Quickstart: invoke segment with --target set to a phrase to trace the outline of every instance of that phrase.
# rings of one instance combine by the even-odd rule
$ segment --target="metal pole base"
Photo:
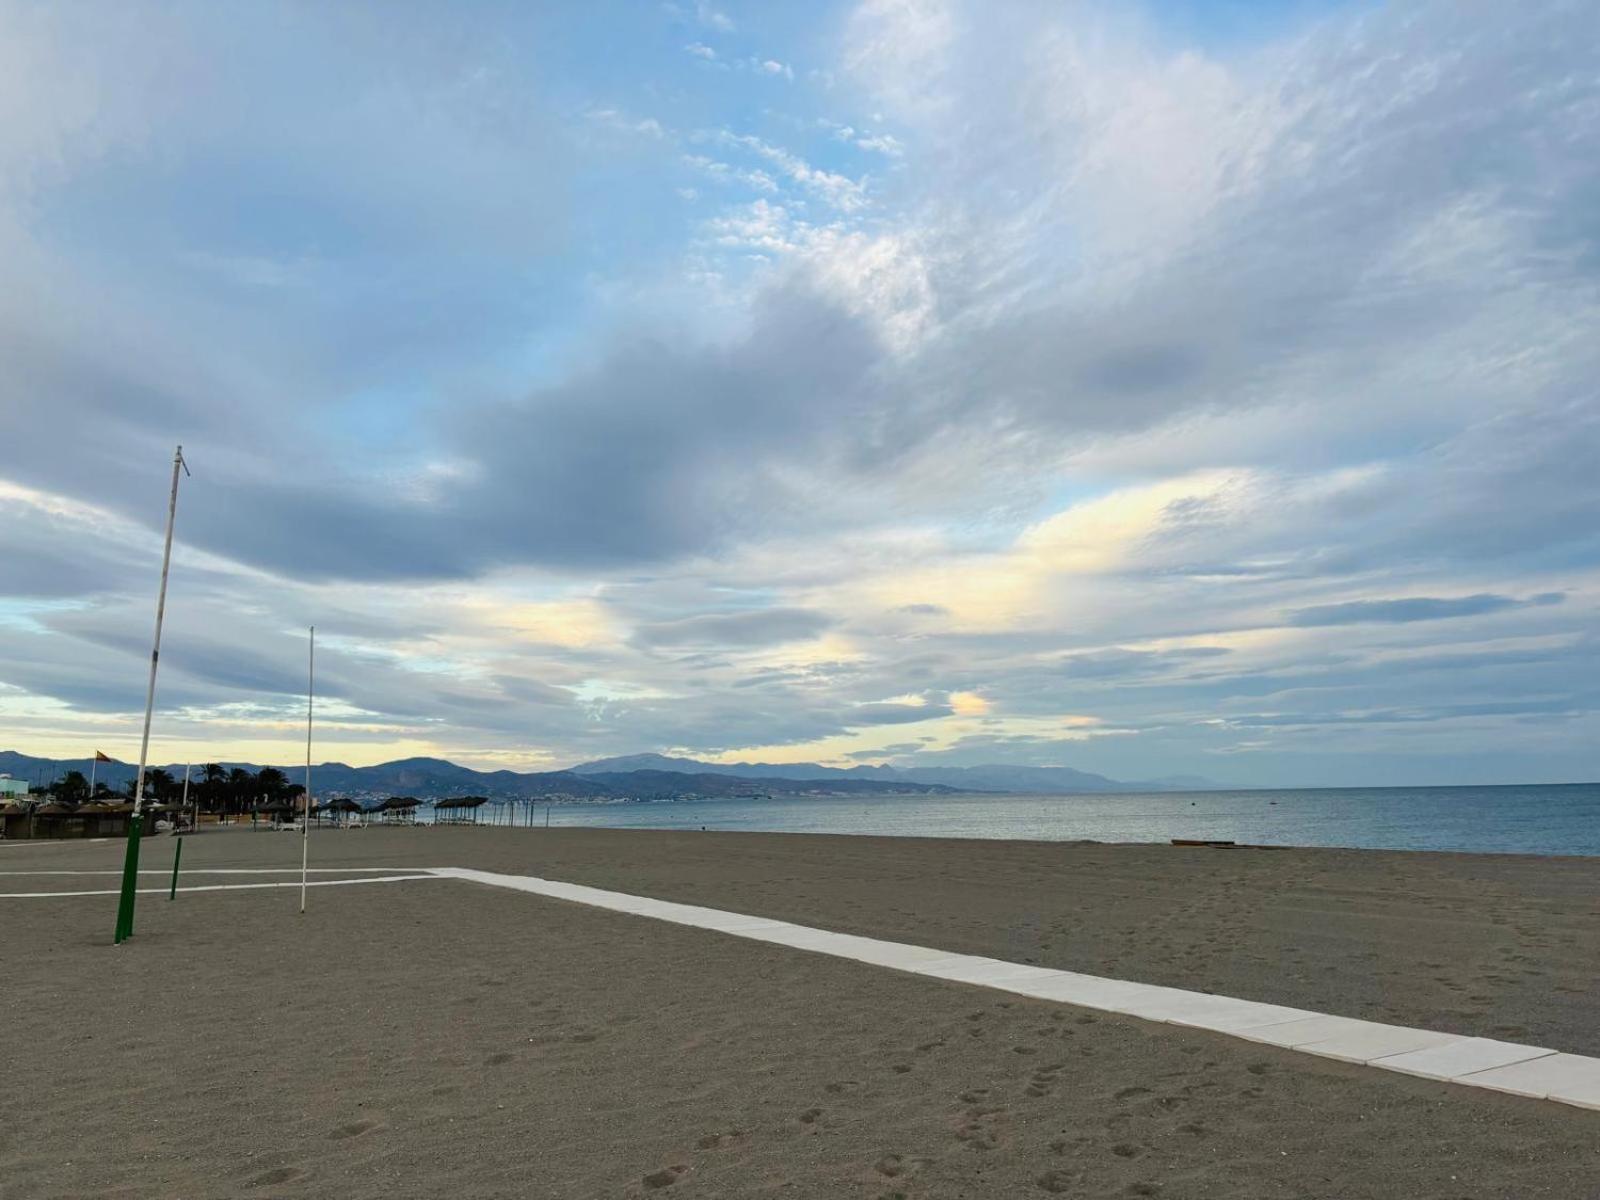
[[[136,814],[130,820],[114,943],[118,945],[134,935],[134,911],[137,889],[139,852],[143,817]]]

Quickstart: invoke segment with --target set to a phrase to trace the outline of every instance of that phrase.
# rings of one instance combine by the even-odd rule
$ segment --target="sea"
[[[976,794],[611,802],[484,806],[479,822],[574,826],[1003,839],[1165,842],[1175,838],[1228,840],[1257,844],[1554,855],[1600,855],[1600,784],[1359,788],[1052,795]]]

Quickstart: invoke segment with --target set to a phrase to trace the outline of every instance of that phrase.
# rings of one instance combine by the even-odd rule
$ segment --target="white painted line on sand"
[[[1214,1032],[1316,1055],[1458,1084],[1600,1109],[1600,1060],[1495,1041],[1306,1011],[1284,1006],[1008,962],[932,948],[878,940],[744,914],[658,900],[538,878],[446,867],[432,869],[434,875],[531,893],[886,967],[919,975]]]
[[[300,874],[300,868],[295,866],[280,868],[202,868],[184,869],[182,875],[219,875]],[[423,873],[431,873],[432,867],[307,867],[308,873],[349,874],[381,874],[399,871]],[[0,878],[16,876],[120,876],[124,873],[119,869],[96,870],[46,870],[0,871]],[[141,868],[138,874],[166,876],[170,875],[170,868]]]
[[[433,873],[378,876],[369,875],[353,879],[314,880],[307,883],[307,887],[323,887],[436,879],[448,877]],[[179,893],[292,888],[302,886],[298,880],[250,883],[201,885],[177,888]],[[38,892],[0,893],[0,899],[25,899],[120,895],[120,889]],[[169,892],[167,887],[137,888],[140,894],[160,894]]]
[[[0,839],[0,850],[19,849],[30,847],[55,847],[62,848],[107,842],[113,839],[103,837],[98,838],[52,839],[41,838],[37,839]]]

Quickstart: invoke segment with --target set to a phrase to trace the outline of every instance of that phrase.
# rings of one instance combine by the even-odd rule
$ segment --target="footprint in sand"
[[[378,1127],[377,1123],[373,1121],[361,1120],[338,1126],[327,1135],[330,1140],[341,1140],[358,1137],[369,1132]]]
[[[819,1108],[810,1108],[800,1114],[798,1118],[801,1123],[810,1125],[816,1123],[822,1114],[823,1110]]]
[[[306,1177],[307,1172],[298,1168],[290,1167],[280,1167],[265,1172],[257,1176],[250,1181],[249,1186],[254,1187],[272,1186],[295,1182]]]
[[[853,1080],[832,1081],[825,1085],[824,1091],[833,1094],[839,1094],[857,1089],[860,1085],[859,1081]]]
[[[733,1145],[744,1136],[741,1130],[732,1130],[724,1133],[708,1134],[697,1140],[697,1148],[703,1150],[721,1149]]]
[[[1055,1194],[1065,1194],[1072,1190],[1077,1178],[1074,1173],[1061,1170],[1052,1170],[1037,1177],[1035,1181],[1037,1187],[1048,1193]]]
[[[512,1061],[513,1055],[509,1053],[501,1052],[487,1056],[484,1061],[485,1065],[501,1065]]]
[[[880,1158],[874,1165],[874,1170],[885,1177],[894,1178],[904,1173],[905,1168],[904,1161],[900,1155],[891,1153]]]
[[[1031,1078],[1030,1084],[1025,1090],[1026,1094],[1033,1097],[1042,1097],[1050,1094],[1056,1081],[1055,1074],[1064,1067],[1064,1063],[1057,1063],[1036,1069]]]
[[[653,1190],[670,1186],[676,1183],[689,1169],[687,1165],[680,1164],[666,1167],[646,1175],[642,1179],[643,1187]]]
[[[1005,1141],[1005,1128],[1009,1121],[1009,1113],[1005,1108],[997,1106],[980,1106],[968,1108],[965,1120],[957,1127],[954,1137],[975,1151],[988,1151],[998,1147]]]

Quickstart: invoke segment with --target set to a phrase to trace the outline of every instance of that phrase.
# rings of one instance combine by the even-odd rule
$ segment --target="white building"
[[[0,803],[13,799],[26,796],[29,792],[29,786],[26,781],[13,779],[9,774],[0,774]]]

